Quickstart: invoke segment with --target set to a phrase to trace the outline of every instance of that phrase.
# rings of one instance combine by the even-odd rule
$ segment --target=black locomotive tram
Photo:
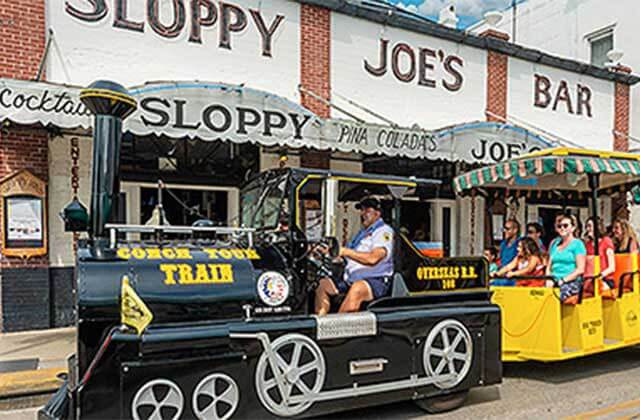
[[[358,313],[313,316],[313,296],[320,277],[339,275],[340,265],[317,248],[320,243],[333,255],[337,248],[337,222],[364,194],[382,196],[395,228],[400,219],[401,199],[417,197],[435,188],[434,181],[292,169],[267,171],[249,182],[241,193],[242,228],[109,225],[117,181],[121,121],[135,108],[135,102],[120,85],[98,81],[82,93],[82,100],[95,113],[92,205],[89,218],[77,202],[64,210],[68,229],[90,231],[78,252],[77,275],[78,346],[76,355],[70,358],[69,380],[40,412],[42,418],[216,419],[313,416],[341,410],[411,399],[431,413],[462,405],[469,388],[501,382],[500,312],[490,301],[486,260],[478,258],[429,259],[422,254],[396,229],[392,294],[363,306]],[[131,241],[121,239],[123,233],[146,233],[152,239]],[[149,325],[122,326],[127,317],[146,323],[153,317]],[[168,240],[165,233],[181,233],[189,239]]]

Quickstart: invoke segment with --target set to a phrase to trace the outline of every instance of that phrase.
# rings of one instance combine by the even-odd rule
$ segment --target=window
[[[614,34],[612,26],[595,32],[586,37],[590,45],[590,51],[591,55],[590,61],[592,65],[603,67],[609,60],[607,56],[607,53],[614,48]]]

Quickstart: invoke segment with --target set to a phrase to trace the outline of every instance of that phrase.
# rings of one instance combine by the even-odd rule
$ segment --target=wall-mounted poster
[[[43,224],[43,210],[42,199],[37,197],[19,196],[5,198],[6,220],[6,232],[5,236],[6,246],[10,248],[31,248],[42,247],[44,239]]]
[[[0,252],[7,257],[18,257],[27,258],[47,254],[46,183],[26,170],[22,170],[0,180],[0,236]]]

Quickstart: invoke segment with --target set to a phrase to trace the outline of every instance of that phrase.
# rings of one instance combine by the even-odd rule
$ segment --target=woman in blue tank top
[[[581,240],[574,237],[574,234],[577,224],[575,216],[565,216],[557,220],[556,229],[559,235],[551,244],[549,251],[549,264],[547,268],[547,274],[555,278],[555,284],[560,287],[560,298],[563,303],[577,303],[577,298],[580,291],[580,283],[585,270],[587,249]]]

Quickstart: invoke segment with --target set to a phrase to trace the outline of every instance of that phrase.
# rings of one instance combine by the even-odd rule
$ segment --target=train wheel
[[[473,350],[471,337],[469,332],[465,326],[457,320],[450,319],[442,321],[433,327],[426,338],[423,354],[423,365],[428,376],[433,377],[443,376],[447,379],[437,380],[433,384],[441,389],[450,389],[459,384],[467,375],[471,367]]]
[[[192,400],[193,410],[196,416],[200,420],[227,420],[234,414],[239,402],[239,389],[235,381],[230,377],[221,373],[214,373],[202,379],[195,389]]]
[[[271,412],[277,416],[288,417],[300,414],[309,408],[313,403],[312,396],[320,392],[323,386],[326,370],[323,354],[317,344],[309,338],[300,334],[290,334],[277,338],[271,345],[271,351],[276,360],[276,368],[278,372],[274,372],[268,358],[266,350],[261,356],[257,365],[255,383],[258,396],[263,405]],[[302,402],[292,403],[288,402],[290,397],[301,397]],[[280,377],[282,382],[279,386],[275,376]]]
[[[469,391],[467,390],[446,395],[415,400],[414,403],[421,409],[430,414],[437,414],[456,409],[462,406],[465,401]]]
[[[164,379],[157,379],[148,382],[139,389],[135,395],[132,404],[132,415],[135,420],[175,420],[179,419],[184,407],[184,400],[183,395],[180,389],[174,382]]]

